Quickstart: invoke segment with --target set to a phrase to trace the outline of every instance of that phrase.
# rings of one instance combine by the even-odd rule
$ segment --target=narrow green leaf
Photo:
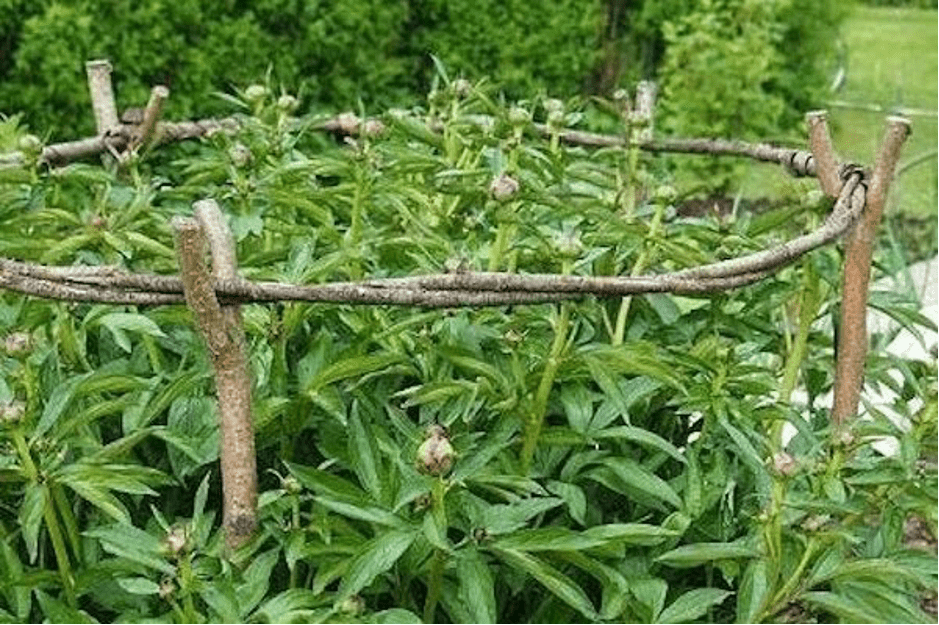
[[[620,542],[630,544],[648,546],[660,544],[666,540],[677,536],[679,532],[659,526],[635,523],[625,523],[621,524],[612,524],[600,525],[589,528],[582,533],[587,536],[609,542]]]
[[[315,501],[332,511],[347,517],[391,527],[402,527],[406,522],[393,513],[383,508],[373,505],[356,503],[325,497],[314,497]]]
[[[582,525],[586,524],[585,520],[587,507],[586,496],[582,488],[576,485],[554,480],[550,480],[547,485],[548,491],[562,498],[566,504],[572,519]]]
[[[413,542],[417,534],[412,528],[405,530],[391,530],[377,536],[363,545],[349,563],[348,572],[344,575],[335,601],[339,603],[360,591],[372,582],[375,577],[391,568],[403,554]]]
[[[684,545],[659,556],[656,560],[664,564],[677,568],[689,568],[716,561],[734,559],[753,558],[759,555],[755,549],[738,542],[733,543],[700,543]]]
[[[307,388],[307,393],[314,393],[323,387],[341,380],[354,377],[358,377],[384,369],[404,361],[404,357],[399,354],[378,354],[367,356],[356,356],[347,358],[334,363],[324,368],[312,379]]]
[[[590,536],[585,533],[578,533],[566,528],[558,526],[516,531],[499,538],[492,545],[501,549],[531,552],[544,551],[579,551],[603,545],[606,541],[604,537]]]
[[[246,614],[253,610],[267,593],[273,568],[277,564],[280,554],[280,548],[274,548],[264,553],[254,556],[250,564],[243,574],[244,583],[237,585],[236,592],[239,608],[242,614]]]
[[[770,588],[769,572],[770,566],[764,558],[751,560],[744,572],[740,587],[736,608],[736,623],[754,623],[763,606]]]
[[[36,589],[35,593],[42,612],[48,622],[55,623],[98,623],[98,621],[83,611],[72,607],[52,597],[41,590]]]
[[[587,618],[593,620],[599,618],[596,610],[583,589],[567,576],[537,557],[518,551],[493,547],[493,552],[508,565],[525,571],[548,589],[553,594]]]
[[[374,437],[370,431],[369,425],[363,420],[359,401],[354,401],[348,417],[348,448],[353,467],[361,483],[376,501],[383,501],[383,491],[382,484],[379,474],[379,460]]]
[[[881,623],[890,621],[882,621],[878,615],[871,612],[868,606],[857,603],[848,598],[833,592],[821,591],[810,591],[802,594],[801,599],[817,608],[834,615],[843,622],[854,623]]]
[[[683,594],[661,612],[657,619],[658,623],[685,623],[693,621],[705,614],[710,608],[723,602],[733,592],[712,588],[697,588]]]
[[[682,463],[687,462],[685,457],[674,445],[652,432],[635,426],[618,426],[599,431],[591,434],[593,438],[601,440],[606,439],[618,439],[627,440],[652,449],[663,452]]]
[[[457,570],[459,588],[458,595],[466,610],[472,617],[473,622],[480,623],[495,623],[497,619],[497,610],[492,572],[480,553],[473,546],[460,551]]]
[[[676,508],[680,508],[682,504],[681,499],[669,484],[630,458],[619,457],[603,459],[602,465],[609,470],[622,481],[624,485],[652,498],[665,502]]]
[[[119,586],[126,591],[132,594],[141,595],[150,595],[159,593],[159,584],[148,578],[142,577],[134,577],[130,578],[118,578],[116,581]]]
[[[38,550],[38,539],[42,523],[47,486],[35,483],[28,483],[25,489],[24,498],[19,511],[19,520],[27,550],[30,563],[35,563]]]

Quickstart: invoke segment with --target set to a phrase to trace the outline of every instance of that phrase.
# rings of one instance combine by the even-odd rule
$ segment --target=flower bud
[[[159,584],[158,594],[161,599],[166,600],[170,598],[176,591],[176,587],[171,577],[164,577]]]
[[[0,403],[0,423],[9,424],[14,424],[20,421],[24,417],[26,406],[24,402],[17,400],[11,400],[6,402]]]
[[[14,357],[26,354],[31,350],[32,342],[30,335],[24,332],[13,332],[5,337],[3,345],[6,354]]]
[[[27,134],[18,139],[18,148],[23,154],[26,160],[31,161],[37,160],[42,153],[43,147],[41,140],[33,134]]]
[[[289,494],[294,495],[299,494],[303,490],[302,486],[296,478],[290,475],[288,475],[281,480],[281,484],[283,489]]]
[[[664,204],[670,204],[677,198],[677,192],[673,186],[665,184],[655,187],[653,198],[657,203]]]
[[[502,173],[491,182],[489,190],[494,199],[501,202],[509,199],[515,195],[519,189],[519,183],[513,178],[506,173]]]
[[[277,104],[278,108],[283,111],[288,113],[292,112],[298,108],[299,102],[296,97],[286,94],[279,97]]]
[[[785,451],[776,453],[773,457],[773,466],[776,472],[787,477],[793,475],[796,471],[798,467],[796,460]]]
[[[365,609],[365,601],[361,596],[356,594],[345,599],[336,606],[338,612],[352,616],[360,615]]]
[[[472,90],[472,85],[468,80],[462,78],[455,80],[452,84],[452,89],[456,96],[460,98],[465,98],[469,96]]]
[[[163,540],[163,547],[166,554],[172,556],[178,556],[189,549],[189,533],[185,527],[179,526],[174,526],[168,531]]]
[[[508,119],[511,124],[515,126],[523,126],[528,124],[531,119],[531,115],[529,111],[519,106],[513,106],[508,113]]]
[[[228,151],[228,155],[234,165],[239,168],[245,167],[252,159],[252,154],[249,148],[239,142],[232,146]]]
[[[267,94],[267,89],[264,85],[254,84],[247,87],[244,93],[245,99],[251,104],[258,104],[263,101]]]
[[[431,425],[427,431],[427,436],[418,449],[416,463],[419,470],[432,476],[442,476],[449,472],[453,465],[455,453],[445,429],[439,425]]]

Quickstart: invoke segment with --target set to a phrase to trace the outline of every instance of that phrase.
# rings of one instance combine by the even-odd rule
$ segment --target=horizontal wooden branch
[[[253,283],[237,277],[214,281],[213,287],[220,304],[282,301],[299,301],[378,305],[404,305],[430,308],[544,303],[580,298],[586,296],[610,297],[659,292],[702,294],[736,288],[758,281],[804,254],[830,242],[848,231],[862,212],[866,199],[863,172],[855,170],[849,173],[833,210],[822,226],[815,231],[769,249],[738,258],[663,274],[642,276],[585,276],[483,272],[463,272],[305,286],[274,283]],[[183,285],[178,277],[126,273],[116,267],[49,267],[0,258],[0,288],[43,298],[121,304],[154,305],[183,302]]]
[[[740,141],[698,138],[673,138],[642,141],[635,145],[642,150],[657,153],[678,153],[741,157],[782,165],[796,176],[816,176],[816,167],[811,152],[806,150]],[[108,134],[74,141],[52,144],[44,148],[40,159],[42,163],[58,165],[112,150],[123,151],[132,139],[136,128],[134,124],[122,124],[112,129]],[[177,122],[159,122],[155,133],[161,143],[204,137],[217,132],[236,133],[244,122],[240,117]],[[626,145],[626,138],[620,135],[608,135],[570,129],[558,129],[542,123],[533,123],[530,128],[545,137],[557,134],[560,140],[570,145],[589,147],[618,147]],[[347,118],[340,116],[312,125],[315,129],[342,135],[356,133],[378,119],[361,120],[360,124],[350,124]],[[12,152],[0,155],[0,167],[21,166],[27,162],[22,153]],[[465,122],[484,127],[492,127],[496,121],[490,116],[472,115],[464,118]],[[427,123],[431,130],[439,131],[439,123]]]

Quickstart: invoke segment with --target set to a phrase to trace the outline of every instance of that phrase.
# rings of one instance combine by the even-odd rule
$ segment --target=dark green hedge
[[[453,75],[490,78],[511,99],[531,98],[542,92],[561,98],[613,90],[651,76],[667,86],[664,93],[687,99],[684,88],[703,83],[705,91],[690,96],[710,98],[731,85],[713,83],[714,76],[729,76],[740,61],[739,49],[773,58],[744,95],[750,106],[768,107],[748,130],[758,133],[791,126],[816,102],[844,6],[841,0],[770,2],[759,0],[555,0],[546,3],[523,0],[151,0],[0,0],[0,114],[23,113],[25,124],[46,138],[73,138],[93,131],[83,63],[92,58],[112,60],[119,108],[144,104],[151,86],[165,83],[173,91],[165,115],[170,118],[209,116],[230,111],[230,105],[215,95],[268,79],[273,88],[298,93],[307,107],[333,112],[358,108],[360,101],[368,111],[410,105],[429,89],[435,70],[430,54],[436,55]],[[700,32],[715,42],[707,63],[681,61],[682,55],[694,55]],[[730,128],[739,129],[740,111],[730,111]],[[720,110],[714,132],[729,127]],[[714,26],[708,15],[732,27]]]

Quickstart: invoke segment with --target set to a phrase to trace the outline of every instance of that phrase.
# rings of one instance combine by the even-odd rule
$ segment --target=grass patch
[[[835,145],[843,158],[867,164],[872,163],[883,133],[885,115],[900,110],[913,121],[913,134],[905,146],[898,176],[892,188],[888,210],[916,217],[936,216],[937,212],[937,162],[936,158],[937,116],[937,14],[934,10],[858,7],[846,24],[843,36],[848,49],[847,77],[843,87],[832,100],[882,108],[883,112],[830,105]]]

